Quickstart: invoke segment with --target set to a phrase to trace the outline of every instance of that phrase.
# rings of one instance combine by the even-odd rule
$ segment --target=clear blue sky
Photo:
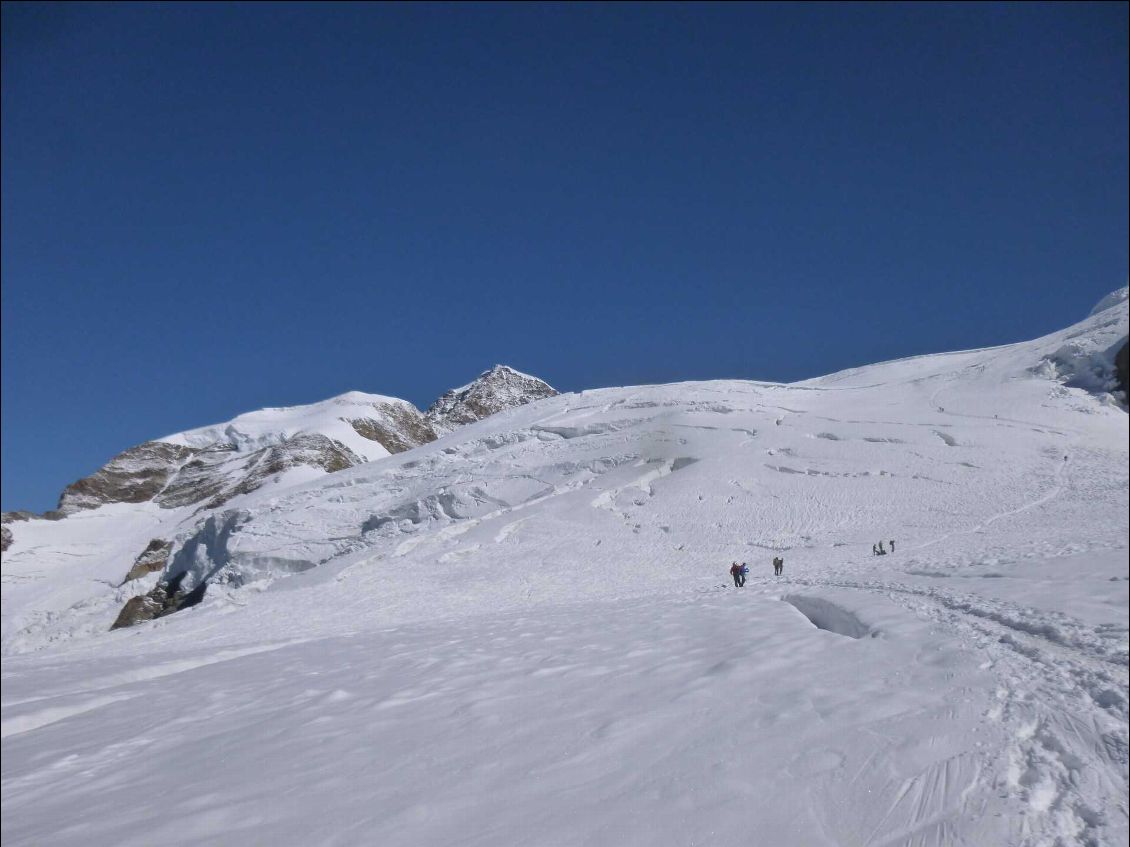
[[[1081,318],[1099,297],[1128,280],[1127,4],[897,6],[583,5],[7,5],[3,6],[2,249],[3,508],[50,509],[63,486],[135,443],[265,406],[312,402],[352,388],[403,397],[421,405],[499,361],[538,375],[564,389],[727,376],[789,381],[881,359],[1032,338]]]

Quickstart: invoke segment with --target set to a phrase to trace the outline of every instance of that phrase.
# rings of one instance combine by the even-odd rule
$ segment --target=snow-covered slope
[[[1031,845],[1127,843],[1128,422],[1124,407],[1105,390],[1128,323],[1124,296],[1069,329],[1026,343],[888,362],[791,385],[728,381],[596,390],[544,398],[466,425],[426,445],[283,488],[251,491],[183,526],[164,570],[123,585],[90,586],[105,573],[123,573],[144,548],[160,506],[115,504],[57,521],[25,523],[4,562],[3,834],[6,843],[563,844]],[[151,594],[159,590],[204,594],[198,605],[128,629],[106,632],[127,599]],[[726,572],[734,559],[751,563],[750,583],[736,590]],[[41,546],[70,551],[74,561],[39,557]],[[773,578],[769,560],[784,556],[784,576]]]

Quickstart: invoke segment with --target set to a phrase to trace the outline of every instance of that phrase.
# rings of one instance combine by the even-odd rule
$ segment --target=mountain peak
[[[503,364],[496,364],[468,384],[448,391],[435,401],[424,415],[439,432],[449,431],[461,425],[480,420],[498,412],[558,394],[556,390],[543,380]]]

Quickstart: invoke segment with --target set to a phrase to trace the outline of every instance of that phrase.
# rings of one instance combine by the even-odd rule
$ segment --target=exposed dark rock
[[[208,584],[202,583],[194,588],[186,591],[181,587],[186,574],[182,572],[176,577],[165,583],[161,583],[146,594],[131,598],[123,607],[112,625],[111,630],[128,627],[164,616],[198,604],[202,601]]]
[[[117,629],[161,617],[198,604],[203,598],[210,582],[219,575],[229,561],[228,549],[231,539],[250,518],[249,512],[234,509],[209,515],[173,554],[172,559],[166,566],[166,576],[147,594],[132,598],[123,607],[110,629]],[[202,562],[209,563],[203,571],[197,566]],[[185,588],[186,579],[193,588]]]
[[[149,441],[120,453],[98,471],[71,484],[64,490],[59,502],[59,510],[64,515],[114,502],[139,503],[153,499],[163,489],[182,463],[196,452],[194,448],[158,441]]]
[[[540,379],[521,373],[503,365],[496,365],[468,385],[449,391],[439,398],[427,411],[425,416],[439,432],[447,432],[459,426],[477,421],[499,412],[558,394],[556,390]]]
[[[66,514],[57,510],[49,510],[42,513],[38,513],[23,510],[4,512],[0,518],[0,523],[6,524],[32,520],[40,520],[57,521],[66,517]]]
[[[360,464],[364,461],[345,445],[322,434],[300,434],[280,443],[252,453],[243,464],[244,472],[236,484],[220,491],[204,507],[210,509],[219,507],[235,496],[256,490],[269,479],[289,469],[302,465],[316,467],[331,473]]]
[[[232,471],[238,470],[238,464],[241,458],[232,446],[227,444],[197,449],[190,460],[181,465],[165,487],[154,499],[163,508],[175,508],[194,504],[219,495],[226,485],[232,485]]]
[[[174,508],[201,503],[207,508],[216,508],[235,496],[253,491],[272,477],[298,465],[308,465],[332,472],[361,463],[362,459],[341,443],[320,434],[302,434],[250,453],[240,454],[231,444],[217,444],[202,449],[163,442],[147,442],[118,455],[96,473],[68,486],[59,501],[63,515],[116,502],[138,503],[153,500],[163,508]]]
[[[166,595],[163,587],[159,586],[147,594],[131,598],[122,608],[110,629],[113,630],[132,626],[142,622],[154,619],[162,614],[165,604]]]
[[[433,441],[437,438],[437,434],[428,420],[414,408],[391,405],[382,410],[388,420],[381,420],[370,418],[347,419],[347,421],[360,436],[378,443],[391,453],[395,454]]]
[[[165,566],[172,547],[172,542],[160,539],[152,539],[144,550],[137,558],[121,584],[146,576],[151,573],[162,570]]]
[[[0,552],[5,552],[8,550],[14,539],[11,530],[6,526],[0,526]]]
[[[315,433],[299,435],[250,453],[238,453],[232,445],[218,445],[197,450],[191,459],[181,466],[165,488],[155,499],[162,508],[172,508],[201,503],[208,509],[219,507],[235,496],[256,490],[272,477],[294,467],[305,465],[331,472],[354,466],[364,461],[343,444],[324,435]]]

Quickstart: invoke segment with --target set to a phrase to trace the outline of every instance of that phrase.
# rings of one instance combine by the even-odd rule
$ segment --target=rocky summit
[[[425,415],[438,432],[449,432],[460,426],[480,420],[504,410],[521,406],[533,401],[555,396],[559,393],[546,382],[503,365],[496,365],[483,373],[470,384],[446,392],[430,406]]]

